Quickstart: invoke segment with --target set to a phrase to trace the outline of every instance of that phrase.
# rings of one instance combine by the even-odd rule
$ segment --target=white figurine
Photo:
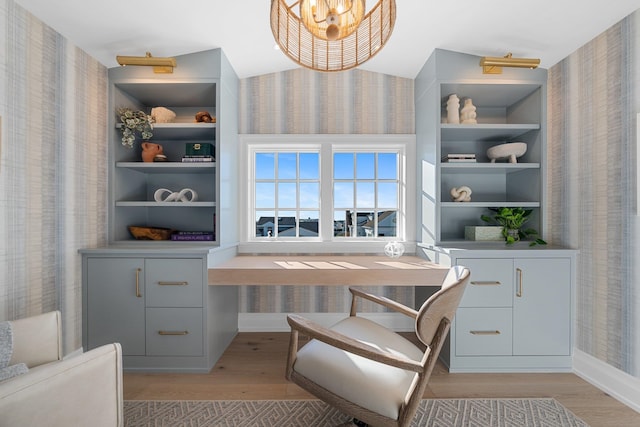
[[[450,190],[450,194],[454,202],[470,202],[472,193],[471,189],[467,186],[461,186],[459,187],[454,187]]]
[[[477,124],[476,116],[477,118],[476,108],[473,104],[471,98],[465,99],[463,108],[461,110],[460,119],[462,124]]]
[[[451,94],[447,102],[447,123],[452,124],[456,124],[460,123],[459,108],[460,104],[459,99],[456,94]]]

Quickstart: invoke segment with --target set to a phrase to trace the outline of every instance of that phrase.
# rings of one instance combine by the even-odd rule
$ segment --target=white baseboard
[[[238,324],[240,332],[289,332],[290,328],[286,320],[287,313],[239,313],[239,317]],[[395,313],[358,313],[358,316],[364,317],[374,321],[395,331],[413,331],[415,328],[413,319],[403,315]],[[346,317],[348,313],[295,313],[300,315],[316,322],[324,326],[329,326]]]
[[[574,372],[587,381],[636,411],[640,413],[640,379],[617,369],[610,365],[580,350],[574,349],[573,362]]]

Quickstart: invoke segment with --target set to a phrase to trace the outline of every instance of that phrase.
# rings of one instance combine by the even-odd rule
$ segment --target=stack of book
[[[442,162],[447,162],[451,163],[458,162],[476,162],[476,155],[474,154],[446,154],[448,155],[442,157]]]
[[[214,162],[215,160],[213,156],[211,155],[186,155],[182,157],[182,162],[188,163],[191,162]]]
[[[171,234],[171,241],[214,241],[214,232],[198,231],[179,231]]]

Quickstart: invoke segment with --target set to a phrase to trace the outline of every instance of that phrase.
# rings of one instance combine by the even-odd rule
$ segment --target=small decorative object
[[[163,149],[162,145],[154,143],[148,142],[143,142],[141,145],[142,149],[142,153],[141,155],[143,162],[153,162],[156,156],[163,155]]]
[[[525,154],[527,150],[527,144],[523,142],[514,142],[510,143],[500,144],[492,147],[487,150],[487,155],[491,161],[491,163],[495,163],[497,159],[505,158],[509,158],[509,163],[517,163],[517,158]]]
[[[531,209],[525,209],[521,207],[500,207],[498,208],[488,208],[495,213],[491,217],[486,215],[481,215],[481,219],[486,222],[492,224],[499,224],[502,228],[502,236],[507,244],[512,244],[522,239],[529,237],[537,236],[538,232],[532,228],[523,229],[523,225],[530,219]],[[540,238],[536,238],[528,244],[533,247],[537,244],[546,245],[546,241]]]
[[[460,101],[456,94],[451,94],[447,102],[447,123],[452,124],[458,124],[460,121],[459,111]]]
[[[153,161],[154,162],[167,162],[168,160],[168,158],[163,154],[158,154],[154,156]]]
[[[196,192],[189,188],[185,188],[178,192],[173,192],[170,190],[165,188],[161,188],[156,190],[154,194],[154,200],[157,202],[193,202],[197,201],[198,196]]]
[[[129,231],[134,238],[138,240],[169,240],[174,230],[167,228],[152,227],[136,226],[128,226]]]
[[[404,254],[405,248],[403,244],[399,242],[395,241],[390,241],[385,245],[384,250],[385,255],[386,255],[391,258],[398,258],[402,256]]]
[[[504,239],[501,226],[465,226],[465,239],[475,241],[500,241]]]
[[[201,111],[195,114],[195,121],[197,122],[212,123],[216,123],[216,118],[211,116],[209,112],[203,111]]]
[[[473,105],[471,97],[464,100],[464,105],[460,112],[460,119],[462,124],[477,124],[476,116],[477,117],[476,111],[476,107]]]
[[[151,116],[155,123],[170,123],[175,121],[176,115],[173,111],[165,107],[156,107],[151,109]]]
[[[470,202],[471,198],[472,190],[467,186],[461,186],[459,187],[454,187],[450,190],[450,194],[452,197],[452,201],[457,202]]]
[[[153,127],[153,118],[142,111],[135,111],[129,108],[117,108],[117,114],[122,124],[120,128],[122,132],[122,144],[129,148],[133,148],[133,144],[135,140],[135,135],[137,131],[143,140],[149,140],[153,135],[152,131]]]

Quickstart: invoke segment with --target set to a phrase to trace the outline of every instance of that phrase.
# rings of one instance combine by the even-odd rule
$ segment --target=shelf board
[[[215,202],[200,201],[192,202],[167,202],[145,201],[116,201],[116,207],[165,207],[188,208],[208,208],[217,206]]]
[[[215,133],[216,123],[181,122],[177,122],[173,123],[154,123],[152,131],[153,135],[151,141],[154,142],[160,139],[193,140],[209,140],[213,142],[215,138]],[[115,127],[119,129],[122,127],[122,123],[117,123]]]
[[[477,163],[469,162],[442,162],[440,165],[443,173],[457,173],[461,172],[472,173],[494,173],[499,174],[515,172],[531,169],[540,169],[540,163],[497,163],[481,162]]]
[[[494,201],[487,201],[485,202],[441,202],[441,207],[444,208],[465,209],[466,208],[478,208],[501,207],[512,207],[535,208],[540,208],[540,202],[516,202]]]
[[[540,129],[540,124],[441,124],[441,141],[466,141],[470,142],[479,141],[501,141],[512,140],[530,131]]]
[[[145,173],[211,173],[215,170],[216,162],[191,163],[173,162],[117,162],[115,167],[124,168]]]

